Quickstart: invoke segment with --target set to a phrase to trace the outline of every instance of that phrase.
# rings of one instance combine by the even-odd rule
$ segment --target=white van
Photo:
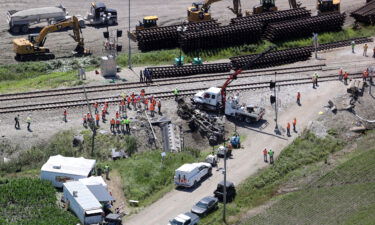
[[[181,186],[184,187],[192,187],[197,185],[204,177],[209,176],[212,174],[212,167],[210,163],[201,162],[199,163],[184,164],[175,171],[174,181],[177,187]]]

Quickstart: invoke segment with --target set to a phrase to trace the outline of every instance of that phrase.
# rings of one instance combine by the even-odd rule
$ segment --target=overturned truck
[[[224,126],[223,117],[212,116],[197,109],[192,104],[185,102],[185,98],[178,98],[178,105],[177,114],[183,119],[188,121],[189,128],[193,131],[199,131],[201,135],[207,137],[210,145],[216,145],[223,141],[224,137]]]

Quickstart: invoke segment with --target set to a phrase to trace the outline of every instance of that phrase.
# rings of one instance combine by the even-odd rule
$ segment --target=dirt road
[[[28,35],[13,36],[8,31],[9,27],[6,21],[6,12],[9,10],[20,10],[35,7],[44,7],[62,4],[69,11],[69,15],[80,15],[85,16],[89,9],[91,0],[59,0],[1,0],[0,15],[4,16],[0,23],[0,43],[1,49],[0,60],[0,64],[14,63],[14,54],[12,50],[12,39],[19,37],[25,37]],[[179,23],[186,19],[186,8],[192,4],[192,0],[167,1],[161,0],[133,0],[131,3],[131,31],[142,17],[149,15],[155,15],[159,16],[159,26],[169,25]],[[70,56],[72,51],[76,45],[72,39],[68,34],[72,31],[61,32],[49,34],[45,46],[50,48],[53,53],[58,57]],[[82,30],[87,48],[91,49],[95,55],[100,55],[102,51],[102,45],[104,40],[102,32],[106,30],[89,27]],[[117,9],[119,17],[119,25],[111,27],[110,30],[115,29],[121,29],[125,32],[128,28],[128,1],[114,0],[101,0],[111,8]],[[234,15],[226,6],[232,6],[232,0],[223,0],[212,5],[211,10],[213,17],[223,24],[227,23]],[[349,1],[343,1],[341,8],[341,12],[349,12],[359,7],[364,4],[365,0],[353,0]],[[242,1],[242,10],[250,9],[260,2],[257,0]],[[315,0],[301,0],[303,6],[315,13]],[[289,5],[287,0],[277,1],[277,5],[279,9],[289,9]],[[128,42],[125,34],[120,40],[123,46],[123,51],[126,52],[128,48]],[[131,42],[131,47],[135,52],[137,49],[136,43]],[[347,23],[353,20],[348,17]]]
[[[236,150],[232,159],[228,160],[228,179],[238,184],[246,178],[254,173],[259,169],[268,165],[263,162],[262,151],[264,147],[271,148],[275,151],[277,157],[282,149],[290,143],[298,134],[293,133],[291,138],[286,137],[285,133],[281,136],[275,136],[273,130],[275,125],[271,118],[266,118],[270,123],[266,129],[261,132],[254,130],[246,130],[247,138],[243,145],[244,149]],[[194,203],[206,196],[212,194],[216,187],[217,183],[223,179],[222,170],[214,172],[212,177],[205,181],[195,190],[190,192],[188,191],[174,190],[152,205],[148,207],[138,214],[125,219],[127,225],[137,225],[141,224],[150,225],[163,225],[167,224],[168,220],[180,213],[188,212]],[[325,112],[324,105],[326,105],[328,100],[337,93],[345,93],[345,88],[342,83],[336,82],[321,84],[318,90],[311,89],[304,97],[301,108],[293,103],[281,114],[279,119],[281,127],[285,127],[286,123],[296,117],[298,122],[297,128],[299,132],[311,121],[317,119],[319,110]],[[245,132],[243,128],[239,132]],[[219,167],[222,166],[222,161]],[[272,114],[271,111],[268,115]]]

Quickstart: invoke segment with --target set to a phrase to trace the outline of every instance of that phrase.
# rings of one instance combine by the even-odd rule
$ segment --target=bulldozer
[[[222,0],[205,0],[205,2],[196,2],[192,3],[192,6],[187,9],[188,18],[188,22],[195,22],[208,21],[212,20],[211,15],[209,12],[210,6],[212,3],[217,2]]]
[[[260,4],[253,7],[253,14],[259,14],[265,12],[271,12],[278,11],[278,9],[275,4],[275,0],[260,0]]]
[[[317,0],[317,6],[318,14],[330,13],[331,12],[340,12],[340,0]]]
[[[137,32],[141,30],[149,29],[150,28],[154,28],[158,27],[157,23],[158,17],[156,16],[147,16],[143,18],[143,21],[139,21],[139,25],[136,26],[136,29],[130,32],[129,30],[128,33],[128,34],[131,40],[133,40],[135,43],[137,40]]]
[[[16,54],[15,59],[18,61],[26,61],[47,60],[54,59],[55,56],[48,48],[44,47],[45,42],[48,34],[54,32],[69,28],[73,28],[73,35],[69,35],[78,43],[74,51],[74,55],[86,55],[91,53],[84,48],[84,40],[82,37],[82,33],[78,18],[74,16],[68,19],[45,27],[37,34],[30,34],[27,39],[23,38],[13,39],[13,49]]]

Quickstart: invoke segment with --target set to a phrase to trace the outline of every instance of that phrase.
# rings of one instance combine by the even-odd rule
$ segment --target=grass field
[[[13,179],[4,179],[0,180],[0,224],[13,225],[50,225],[52,224],[57,225],[76,224],[80,221],[71,213],[57,207],[56,189],[48,182],[39,180],[38,178],[15,178]]]
[[[280,200],[264,212],[248,220],[244,225],[257,224],[329,224],[359,224],[363,225],[368,224],[374,224],[375,218],[374,210],[375,206],[375,148],[368,150],[361,150],[360,154],[339,165],[333,170],[324,175],[320,179],[304,188],[303,190],[284,195]]]
[[[151,151],[153,152],[148,152],[137,154],[130,158],[116,161],[111,164],[111,168],[117,170],[121,176],[126,200],[136,200],[140,201],[140,206],[145,206],[155,201],[174,188],[173,180],[175,170],[183,164],[186,163],[196,162],[202,156],[194,154],[190,151],[186,151],[178,153],[168,153],[164,161],[162,162],[160,151]]]
[[[272,198],[279,187],[285,181],[289,174],[298,169],[310,164],[326,159],[329,154],[342,148],[343,144],[339,140],[329,137],[322,139],[317,137],[311,133],[305,132],[290,145],[283,150],[275,162],[274,166],[265,168],[253,176],[248,178],[238,186],[238,195],[233,203],[228,204],[227,208],[229,221],[229,224],[234,224],[238,222],[240,218],[239,215],[246,212],[249,209],[262,204]],[[216,212],[203,219],[201,224],[213,225],[222,224],[221,215],[221,210]]]

